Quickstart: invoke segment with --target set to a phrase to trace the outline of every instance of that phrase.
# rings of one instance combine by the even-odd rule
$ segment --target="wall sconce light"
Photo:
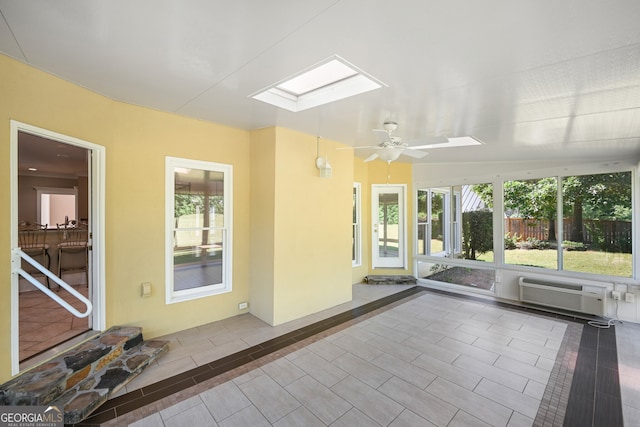
[[[317,140],[317,156],[315,162],[316,166],[319,170],[319,176],[322,178],[328,178],[332,176],[332,168],[325,154],[324,158],[320,156],[319,143],[320,138],[318,135]]]
[[[319,176],[322,178],[328,178],[332,176],[332,168],[330,164],[327,159],[328,158],[317,157],[316,160],[316,166],[319,170]]]

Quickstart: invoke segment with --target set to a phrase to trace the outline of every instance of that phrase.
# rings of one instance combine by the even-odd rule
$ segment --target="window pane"
[[[494,262],[493,241],[493,217],[492,202],[493,188],[492,184],[480,184],[478,185],[465,185],[458,187],[454,187],[456,193],[460,194],[460,209],[462,213],[460,232],[462,236],[462,251],[458,256],[465,259],[476,260],[490,262]]]
[[[177,242],[181,242],[183,246],[175,246],[174,251],[174,290],[178,291],[188,289],[217,284],[221,284],[223,279],[223,266],[222,261],[223,243],[222,239],[216,237],[216,233],[208,233],[205,231],[178,231],[175,232]],[[194,244],[188,245],[184,244],[191,241]]]
[[[426,242],[427,236],[428,216],[428,196],[429,192],[426,190],[418,190],[417,195],[417,255],[427,255],[427,246]]]
[[[173,258],[174,264],[174,291],[178,291],[223,283],[223,265],[224,219],[224,173],[210,170],[188,169],[177,166],[174,170],[174,222],[175,226]]]
[[[445,230],[444,225],[445,219],[445,194],[438,192],[432,191],[431,196],[431,224],[430,255],[442,254],[446,250],[445,243]]]
[[[358,194],[357,189],[354,185],[353,189],[352,198],[353,207],[352,210],[352,223],[355,224],[358,222],[357,216],[358,218]]]
[[[380,229],[378,235],[379,257],[384,258],[384,257],[397,258],[399,253],[398,243],[399,233],[399,217],[398,219],[399,207],[398,194],[394,193],[384,193],[379,196],[378,222]]]
[[[175,185],[174,208],[176,226],[180,228],[189,227],[210,227],[217,223],[224,224],[224,174],[220,172],[180,168],[175,168]]]
[[[360,183],[354,183],[352,196],[353,198],[352,221],[352,266],[360,266],[362,262],[362,249],[361,221],[361,187]]]
[[[504,182],[505,246],[505,263],[509,264],[557,269],[557,245],[556,228],[557,206],[557,180],[554,176],[535,180],[517,180]]]
[[[602,174],[564,177],[562,181],[563,193],[563,266],[565,270],[614,276],[631,277],[632,273],[632,209],[631,172]]]

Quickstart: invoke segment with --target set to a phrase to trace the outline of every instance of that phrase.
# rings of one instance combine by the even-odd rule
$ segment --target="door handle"
[[[376,233],[378,233],[378,226],[379,226],[378,224],[374,224],[373,227],[373,231]]]

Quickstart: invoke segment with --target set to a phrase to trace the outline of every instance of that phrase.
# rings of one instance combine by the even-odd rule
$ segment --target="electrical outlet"
[[[628,292],[626,292],[625,295],[625,302],[632,303],[636,302],[635,301],[635,294]]]
[[[239,310],[243,310],[248,308],[248,303],[246,302],[242,302],[238,304],[238,308]]]
[[[619,291],[612,291],[612,299],[616,301],[622,300],[621,299],[621,292]]]

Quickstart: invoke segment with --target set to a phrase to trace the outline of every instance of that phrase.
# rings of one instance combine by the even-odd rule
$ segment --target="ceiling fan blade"
[[[386,130],[376,129],[372,129],[372,131],[379,143],[392,143],[392,140],[389,134]]]
[[[379,145],[376,145],[372,146],[361,146],[353,147],[351,148],[358,149],[380,149],[380,147]]]
[[[422,158],[428,155],[428,153],[423,151],[416,150],[410,149],[405,148],[402,153],[404,155],[415,158]]]
[[[445,146],[449,141],[448,137],[442,136],[436,136],[432,137],[427,137],[414,140],[404,141],[409,146],[413,146],[434,145],[440,145]]]
[[[357,150],[363,148],[365,148],[369,150],[374,149],[378,149],[382,148],[378,145],[361,145],[357,147],[339,147],[335,149],[338,150]]]
[[[364,160],[364,162],[368,162],[376,159],[377,157],[378,159],[378,155],[379,154],[375,153],[373,154]]]

